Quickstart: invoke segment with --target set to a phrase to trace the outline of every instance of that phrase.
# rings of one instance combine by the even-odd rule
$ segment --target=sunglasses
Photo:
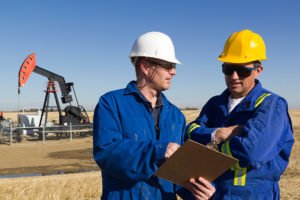
[[[176,69],[176,64],[174,63],[160,63],[156,61],[148,60],[147,58],[147,62],[148,62],[154,65],[169,71],[169,70],[174,69]]]
[[[252,71],[256,70],[259,66],[258,65],[254,65],[254,68],[250,68],[245,66],[233,64],[228,64],[224,63],[223,65],[222,63],[222,71],[224,74],[229,76],[233,74],[234,71],[236,71],[236,73],[237,73],[239,77],[243,78],[247,77],[251,75]]]

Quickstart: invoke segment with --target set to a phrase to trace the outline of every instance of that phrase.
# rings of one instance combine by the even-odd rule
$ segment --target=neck
[[[242,94],[231,94],[229,97],[232,99],[239,99],[245,97],[247,94],[246,95]]]
[[[150,102],[151,102],[152,107],[155,107],[157,100],[157,99],[159,92],[156,90],[152,88],[148,85],[145,86],[138,89],[140,90],[140,91],[146,99]],[[137,81],[137,87],[139,87],[139,86],[144,84],[142,83],[139,84]]]

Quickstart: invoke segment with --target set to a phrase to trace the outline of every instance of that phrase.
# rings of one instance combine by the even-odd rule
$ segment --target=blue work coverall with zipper
[[[95,109],[94,116],[94,158],[101,170],[102,176],[102,199],[126,199],[135,200],[153,199],[157,200],[164,199],[176,200],[176,191],[184,196],[191,197],[189,192],[165,180],[159,178],[153,175],[160,165],[165,159],[165,153],[168,143],[172,142],[182,144],[184,139],[185,127],[185,118],[178,108],[169,102],[166,97],[162,94],[162,106],[159,118],[159,127],[158,136],[154,124],[154,120],[148,105],[144,97],[138,90],[134,81],[128,84],[126,88],[110,92],[101,97]]]
[[[281,176],[288,164],[291,151],[294,141],[292,126],[288,111],[287,102],[281,97],[263,88],[258,80],[256,80],[256,85],[244,99],[229,114],[227,109],[229,93],[228,89],[224,91],[221,95],[211,98],[204,106],[198,118],[187,126],[186,137],[204,144],[211,142],[211,133],[219,127],[226,127],[234,125],[242,125],[241,135],[235,136],[224,143],[219,144],[219,148],[224,153],[236,158],[240,161],[233,167],[215,180],[216,192],[213,199],[252,199],[280,199],[280,192],[278,183]]]

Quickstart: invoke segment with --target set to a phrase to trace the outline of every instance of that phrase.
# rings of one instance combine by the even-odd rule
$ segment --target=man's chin
[[[237,89],[232,89],[232,88],[229,90],[232,96],[239,96],[241,93],[241,91]]]
[[[162,91],[168,90],[170,87],[171,86],[165,86],[167,87],[162,87],[161,90]]]

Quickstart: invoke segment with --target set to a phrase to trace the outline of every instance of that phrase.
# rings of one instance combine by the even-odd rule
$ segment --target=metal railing
[[[55,138],[57,139],[68,138],[71,142],[75,136],[87,136],[92,135],[93,128],[92,124],[82,124],[78,125],[78,124],[74,125],[71,123],[67,125],[57,125],[37,127],[27,127],[15,126],[10,122],[11,123],[5,122],[7,123],[1,123],[0,128],[0,144],[4,143],[8,143],[10,144],[14,143],[21,142],[24,137],[28,138],[41,140],[44,144],[45,143],[47,139],[51,138],[51,139]]]

